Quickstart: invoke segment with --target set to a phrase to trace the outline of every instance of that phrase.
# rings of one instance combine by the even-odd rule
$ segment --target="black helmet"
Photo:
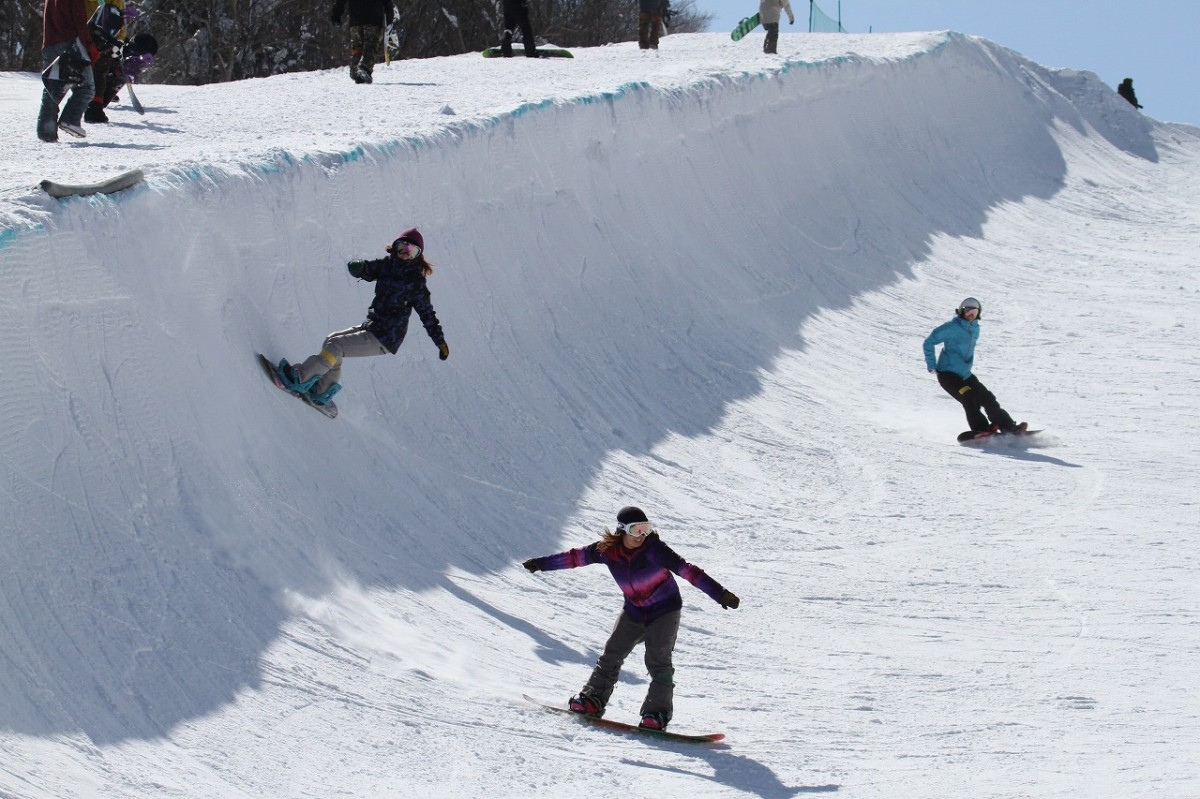
[[[980,301],[973,297],[967,297],[959,305],[955,312],[958,317],[963,318],[967,310],[973,308],[977,310],[976,320],[982,317],[982,309]]]
[[[618,529],[624,529],[625,525],[641,522],[647,522],[648,518],[644,512],[639,508],[635,506],[625,506],[617,514]]]

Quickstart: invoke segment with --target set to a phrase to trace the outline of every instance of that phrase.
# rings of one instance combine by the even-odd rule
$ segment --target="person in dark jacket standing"
[[[638,643],[645,642],[645,663],[650,676],[650,684],[641,708],[641,727],[664,730],[673,714],[674,669],[672,659],[681,616],[682,598],[672,573],[679,575],[725,608],[737,608],[741,601],[698,567],[686,562],[663,542],[643,511],[636,506],[627,506],[618,511],[616,532],[604,531],[602,539],[585,547],[525,561],[522,565],[530,572],[567,569],[601,563],[606,565],[625,597],[622,611],[587,684],[569,703],[571,711],[601,717],[617,681],[622,663]]]
[[[503,57],[512,57],[513,53],[512,44],[514,31],[519,28],[522,33],[522,39],[525,57],[538,57],[532,25],[529,14],[527,0],[503,0],[503,20],[504,28],[501,39],[501,49]]]
[[[660,34],[662,28],[664,12],[669,0],[639,0],[638,39],[640,49],[658,49]]]
[[[1132,78],[1126,77],[1118,87],[1117,92],[1123,98],[1138,109],[1144,108],[1138,101],[1135,91],[1134,91]]]
[[[375,283],[375,294],[366,323],[328,335],[320,352],[293,366],[284,358],[278,366],[279,375],[288,389],[308,396],[313,403],[324,405],[340,390],[341,367],[344,358],[374,356],[397,352],[406,335],[411,312],[416,311],[426,331],[438,348],[440,360],[449,358],[449,349],[433,307],[426,280],[434,267],[424,259],[424,239],[416,228],[410,228],[385,249],[389,257],[373,260],[354,260],[346,265],[352,276]]]
[[[371,84],[373,80],[373,67],[378,60],[384,28],[393,22],[395,11],[391,0],[335,0],[330,19],[336,25],[340,25],[343,14],[349,4],[349,32],[351,53],[350,66],[350,76],[357,83]]]
[[[59,129],[81,139],[87,135],[82,126],[83,113],[94,94],[94,79],[91,67],[98,59],[100,54],[88,31],[88,16],[84,0],[45,0],[43,15],[42,64],[44,70],[60,57],[64,59],[76,58],[82,67],[77,76],[79,81],[53,80],[44,84],[37,125],[38,136],[42,141],[56,142]],[[67,86],[72,84],[71,95],[59,116],[59,106],[67,90]]]
[[[1009,433],[1025,431],[1027,423],[1016,424],[1008,412],[1004,410],[994,396],[973,373],[973,357],[980,330],[981,303],[975,298],[969,297],[961,302],[955,313],[955,318],[935,328],[923,342],[923,351],[928,371],[936,374],[940,387],[964,407],[970,430],[977,432],[989,431]],[[942,350],[934,361],[935,347],[942,344]]]

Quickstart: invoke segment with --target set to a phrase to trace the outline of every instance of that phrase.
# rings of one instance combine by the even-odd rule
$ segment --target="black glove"
[[[443,341],[443,342],[438,345],[439,359],[443,361],[447,360],[449,356],[449,348],[447,343]]]
[[[724,609],[737,609],[740,604],[740,600],[736,595],[725,589],[719,602]]]
[[[536,558],[531,558],[522,563],[523,567],[529,572],[533,573],[541,570],[541,568],[538,564]]]
[[[348,261],[347,268],[350,275],[356,278],[361,278],[365,272],[365,262],[361,260]]]
[[[331,14],[330,18],[333,24],[337,25],[341,25],[341,13],[335,10]]]

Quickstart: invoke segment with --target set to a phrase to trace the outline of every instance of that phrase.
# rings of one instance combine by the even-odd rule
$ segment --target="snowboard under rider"
[[[347,268],[351,276],[375,283],[375,293],[365,323],[329,334],[318,354],[309,357],[300,365],[292,365],[285,359],[279,363],[278,372],[286,387],[307,396],[313,403],[326,405],[340,389],[341,366],[344,358],[395,354],[405,338],[412,310],[416,311],[426,331],[438,348],[440,360],[449,358],[449,349],[433,307],[426,281],[434,266],[425,260],[423,238],[417,229],[411,227],[385,248],[388,258],[349,261]]]
[[[991,393],[972,372],[974,352],[980,333],[981,304],[976,298],[968,297],[961,302],[955,313],[955,318],[935,328],[924,341],[923,348],[925,360],[929,372],[935,372],[939,383],[946,392],[963,406],[970,430],[977,432],[991,431],[1008,433],[1025,431],[1027,423],[1017,424]],[[935,362],[935,346],[942,344],[942,349]]]
[[[624,605],[602,653],[586,685],[568,702],[571,711],[601,717],[617,682],[622,664],[637,644],[645,642],[645,664],[650,676],[650,683],[640,711],[641,727],[664,730],[673,714],[674,671],[672,658],[680,622],[682,598],[672,573],[679,575],[725,608],[737,608],[741,601],[698,567],[685,561],[663,542],[643,511],[639,507],[627,506],[618,511],[615,531],[604,530],[602,539],[585,547],[524,561],[523,566],[531,572],[567,569],[601,563],[605,564],[624,595]]]

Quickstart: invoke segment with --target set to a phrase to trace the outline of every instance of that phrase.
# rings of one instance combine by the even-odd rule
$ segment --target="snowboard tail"
[[[733,41],[738,41],[759,26],[760,22],[760,15],[757,13],[747,18],[743,18],[730,34]]]
[[[263,354],[259,353],[258,357],[261,365],[269,378],[277,388],[300,399],[307,405],[317,410],[329,418],[337,418],[338,410],[335,404],[331,401],[323,405],[312,401],[307,394],[301,394],[290,389],[284,384],[275,364]]]
[[[576,718],[581,722],[618,732],[630,734],[646,735],[664,740],[691,743],[715,743],[721,741],[726,737],[723,733],[714,733],[698,735],[690,734],[683,734],[665,730],[657,730],[595,716],[577,713],[565,708],[544,703],[527,695],[523,695],[524,699],[548,711],[564,714]]]

